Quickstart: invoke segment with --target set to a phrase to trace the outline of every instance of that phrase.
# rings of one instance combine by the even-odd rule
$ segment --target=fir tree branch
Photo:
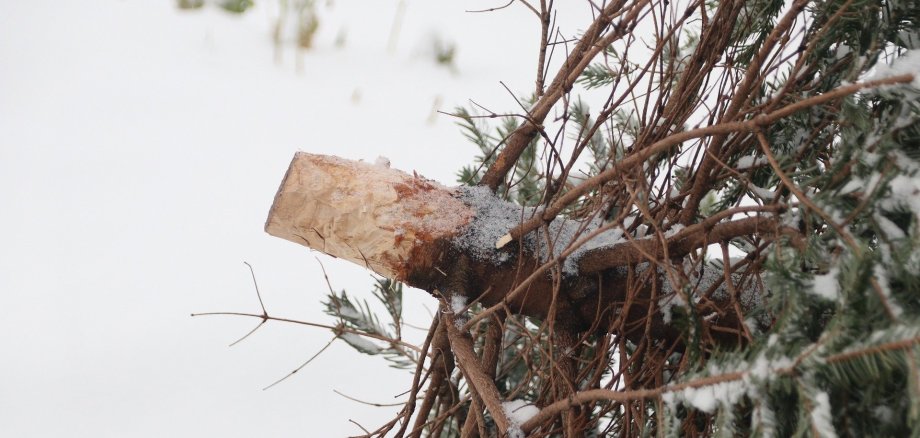
[[[431,411],[434,406],[442,387],[446,382],[453,370],[454,364],[454,359],[447,336],[446,325],[449,325],[442,319],[435,327],[431,345],[434,350],[434,356],[432,360],[430,380],[412,431],[409,436],[413,438],[419,438],[424,428],[429,422],[428,418]]]
[[[548,5],[546,0],[540,0],[540,12],[539,16],[541,24],[541,36],[539,54],[537,62],[537,67],[535,95],[538,98],[543,95],[544,90],[546,55],[547,47],[549,42],[550,16],[553,6],[553,0],[549,0]]]
[[[648,0],[640,0],[630,7],[628,16],[622,19],[613,31],[602,37],[614,19],[624,13],[622,9],[626,2],[625,0],[617,0],[607,5],[585,32],[554,78],[551,84],[530,111],[530,119],[520,125],[510,137],[504,149],[500,152],[495,161],[488,169],[480,181],[480,185],[484,185],[495,191],[534,137],[540,132],[542,123],[558,100],[569,91],[581,73],[598,53],[631,30]]]
[[[792,26],[796,18],[808,4],[808,0],[796,0],[787,13],[776,25],[753,60],[748,65],[741,83],[734,90],[727,110],[721,119],[725,121],[735,119],[745,104],[749,103],[752,89],[756,84],[755,79],[761,77],[762,73],[761,67],[780,39]],[[679,218],[679,222],[685,225],[689,225],[697,212],[699,205],[711,181],[710,172],[715,164],[713,157],[717,156],[722,143],[725,139],[725,134],[716,135],[709,147],[695,175],[692,188],[686,205]]]
[[[508,431],[511,424],[506,416],[501,403],[501,396],[489,374],[483,370],[482,366],[473,349],[472,343],[468,336],[464,335],[457,326],[452,312],[445,312],[442,316],[445,320],[447,335],[458,365],[469,383],[471,388],[480,398],[490,413],[499,430],[499,436],[503,436]]]
[[[413,377],[412,385],[409,392],[409,398],[398,418],[402,418],[402,423],[395,437],[402,438],[405,433],[415,409],[416,402],[420,388],[420,382],[425,361],[434,336],[440,323],[440,318],[432,318],[432,322],[422,347]]]
[[[920,343],[920,336],[881,344],[864,349],[834,354],[826,357],[825,360],[828,363],[837,363],[855,359],[856,358],[888,351],[901,350],[911,348]]]
[[[540,213],[521,223],[496,242],[496,248],[500,248],[551,221],[566,208],[594,189],[622,175],[627,171],[643,163],[651,157],[688,140],[714,135],[738,132],[754,132],[801,110],[852,94],[864,89],[911,82],[914,78],[914,74],[904,74],[883,79],[842,86],[832,91],[808,98],[789,105],[767,114],[762,114],[749,120],[738,122],[728,122],[676,133],[640,150],[617,163],[612,167],[586,180],[571,189]]]
[[[341,326],[333,326],[292,319],[240,312],[206,312],[202,313],[195,313],[191,314],[192,317],[201,316],[242,316],[295,324],[328,329],[338,334],[348,333],[381,341],[421,353],[421,349],[416,345],[408,343],[404,341],[376,334],[353,329]]]
[[[662,242],[658,239],[635,239],[607,248],[588,251],[579,259],[579,272],[590,273],[638,262],[642,259],[650,258],[654,261],[659,260],[667,254],[667,258],[682,257],[696,249],[710,244],[729,240],[733,238],[748,235],[763,235],[777,229],[777,223],[772,217],[756,216],[712,225],[705,223],[694,224]]]
[[[624,391],[617,391],[606,389],[597,389],[582,391],[575,394],[568,399],[557,401],[542,408],[540,412],[526,422],[521,426],[522,430],[529,433],[548,420],[562,412],[582,404],[599,401],[610,401],[622,403],[638,400],[658,398],[667,393],[674,393],[690,388],[699,388],[729,382],[742,380],[749,375],[751,371],[737,371],[709,376],[685,382],[648,389]],[[895,350],[901,350],[913,347],[920,343],[920,336],[882,344],[854,351],[827,356],[824,360],[828,363],[836,363],[851,360],[868,355]],[[777,376],[797,375],[797,365],[773,369]],[[817,349],[808,349],[795,363],[800,363],[804,356],[813,353]]]

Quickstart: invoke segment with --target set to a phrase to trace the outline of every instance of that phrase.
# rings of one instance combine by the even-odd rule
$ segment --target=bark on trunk
[[[439,291],[446,295],[461,294],[486,306],[504,303],[511,311],[542,319],[549,318],[574,329],[617,333],[636,339],[649,334],[662,340],[676,340],[677,330],[663,322],[658,307],[664,289],[661,275],[639,287],[634,286],[644,270],[639,259],[630,266],[581,275],[566,264],[553,265],[562,280],[557,288],[549,271],[537,273],[519,293],[508,295],[557,253],[552,241],[567,229],[550,227],[526,240],[496,250],[494,241],[527,216],[526,210],[514,205],[484,198],[491,196],[468,188],[449,188],[430,180],[380,165],[300,152],[295,155],[272,205],[265,228],[268,233],[368,268],[379,274],[430,292]],[[739,330],[740,319],[730,307],[738,301],[716,299],[712,311],[718,313],[714,323],[730,332]],[[570,242],[556,242],[563,248]]]

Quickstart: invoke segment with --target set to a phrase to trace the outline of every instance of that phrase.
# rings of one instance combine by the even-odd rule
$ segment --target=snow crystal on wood
[[[477,211],[475,218],[464,230],[453,239],[454,244],[465,253],[469,254],[480,260],[499,265],[509,261],[514,251],[508,248],[497,249],[495,243],[510,230],[539,213],[539,209],[524,207],[498,199],[487,187],[461,187],[457,189],[458,198]],[[547,226],[524,236],[522,243],[527,251],[535,255],[540,261],[545,262],[559,258],[578,238],[598,229],[602,224],[599,220],[582,222],[560,217],[550,222]],[[624,230],[618,227],[603,232],[588,241],[569,255],[563,263],[563,272],[567,275],[578,275],[577,260],[588,250],[612,246],[627,241],[623,238]]]

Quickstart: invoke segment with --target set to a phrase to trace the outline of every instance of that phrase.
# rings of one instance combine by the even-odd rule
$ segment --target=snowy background
[[[85,0],[0,0],[0,294],[0,435],[20,437],[73,436],[115,437],[174,436],[342,436],[362,432],[349,418],[373,430],[400,408],[373,408],[336,395],[333,390],[375,403],[397,402],[410,385],[410,373],[389,368],[383,359],[361,355],[340,341],[298,375],[267,391],[262,390],[320,349],[333,336],[326,330],[271,323],[241,345],[226,347],[259,321],[232,317],[189,317],[192,312],[223,311],[259,312],[245,260],[253,264],[267,308],[275,316],[330,323],[319,307],[326,290],[317,257],[324,263],[334,287],[367,298],[373,281],[368,271],[265,234],[261,229],[276,189],[295,150],[368,160],[387,155],[395,167],[454,185],[456,171],[476,154],[450,118],[433,114],[473,100],[498,112],[518,110],[499,80],[521,95],[532,91],[539,31],[538,18],[519,5],[484,15],[463,10],[501,6],[494,2],[408,1],[395,52],[386,48],[398,1],[339,1],[319,7],[321,24],[313,50],[299,54],[290,43],[276,60],[270,36],[278,2],[265,0],[243,15],[232,15],[214,7],[181,12],[173,1]],[[436,303],[423,292],[409,290],[406,321],[426,328]],[[457,44],[454,69],[435,64],[431,48],[434,37]],[[580,2],[575,12],[558,16],[564,31],[573,34],[591,11]],[[421,340],[425,332],[409,330],[410,340]]]

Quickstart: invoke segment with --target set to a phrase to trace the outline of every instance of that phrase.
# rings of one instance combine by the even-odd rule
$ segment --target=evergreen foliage
[[[391,362],[392,367],[404,369],[413,368],[418,359],[414,351],[407,349],[400,345],[402,334],[402,298],[403,288],[402,284],[388,279],[376,279],[371,295],[385,308],[389,321],[386,326],[381,324],[378,315],[371,308],[366,299],[356,303],[344,290],[338,293],[331,290],[324,302],[325,313],[338,319],[338,324],[334,330],[335,334],[361,353],[372,355],[380,355]],[[369,340],[372,339],[382,341],[388,345],[383,346]]]
[[[478,185],[486,168],[494,164],[496,158],[503,148],[508,138],[519,126],[519,118],[512,116],[500,116],[492,114],[483,116],[465,108],[457,108],[454,115],[458,118],[457,124],[465,137],[478,147],[479,153],[475,158],[473,164],[462,167],[458,174],[458,182],[467,185]],[[506,200],[512,200],[524,206],[531,206],[539,204],[543,193],[546,176],[536,156],[538,139],[534,139],[524,150],[514,167],[511,182],[500,186],[497,195]],[[483,121],[493,118],[499,118],[500,122],[493,128]]]
[[[660,359],[661,398],[594,406],[588,434],[627,436],[913,436],[920,433],[920,352],[915,345],[920,338],[920,146],[920,91],[908,84],[869,89],[794,113],[762,129],[772,157],[754,133],[729,135],[729,171],[716,177],[699,208],[695,222],[739,205],[781,205],[780,222],[803,233],[771,240],[739,239],[728,242],[761,263],[755,274],[763,278],[769,289],[758,307],[746,310],[749,338],[737,347],[721,348],[699,341],[705,322],[693,306],[678,306],[674,324],[683,328],[686,350]],[[775,62],[748,99],[761,105],[789,105],[867,78],[877,63],[891,62],[907,51],[917,49],[917,2],[824,1],[808,3],[798,51],[807,50],[799,64]],[[506,322],[495,385],[506,399],[547,400],[555,357],[543,323],[512,315]],[[581,175],[566,175],[565,188],[603,171],[644,140],[646,121],[625,107],[616,109],[599,130],[591,130],[595,122],[584,100],[574,96],[564,115],[572,124],[562,128],[587,154]],[[456,111],[461,132],[480,150],[474,162],[458,173],[461,183],[476,184],[501,151],[521,120],[515,116],[481,116],[462,108]],[[749,69],[788,5],[777,1],[745,2],[728,45],[734,68]],[[610,337],[591,338],[577,351],[584,366],[576,383],[579,388],[596,387],[601,382],[614,380],[618,361],[655,357],[630,341],[611,346]],[[535,205],[560,171],[535,158],[542,138],[537,135],[521,156],[497,194],[523,205]],[[653,181],[658,172],[670,173],[672,192],[681,194],[691,182],[692,165],[675,152],[651,159],[645,168]],[[613,87],[639,65],[615,71],[608,60],[585,68],[578,82],[587,89]],[[665,58],[687,60],[699,41],[699,30],[687,29],[684,44]],[[583,205],[595,205],[605,194],[601,188],[580,199]],[[721,257],[702,254],[717,271],[726,268]],[[459,425],[447,422],[440,436],[457,436]],[[797,198],[784,180],[792,182],[809,202]],[[700,293],[687,285],[684,291],[695,301]],[[664,199],[669,193],[661,189],[654,196]],[[600,350],[608,362],[594,360]],[[717,4],[704,6],[715,15]]]
[[[547,206],[569,193],[583,193],[560,212],[571,220],[598,219],[621,228],[632,239],[667,238],[687,226],[729,222],[753,211],[772,222],[770,229],[752,229],[679,254],[611,268],[624,273],[626,294],[648,307],[647,327],[657,320],[678,333],[675,340],[659,337],[649,328],[641,337],[628,337],[621,326],[571,334],[549,322],[510,313],[470,327],[475,352],[485,358],[492,324],[501,324],[493,382],[503,400],[523,400],[544,409],[571,402],[540,424],[516,424],[517,429],[498,430],[495,416],[444,351],[422,356],[401,346],[402,286],[378,279],[372,294],[388,313],[384,327],[367,303],[330,291],[325,312],[339,320],[335,333],[363,354],[384,355],[393,365],[432,376],[420,413],[415,411],[416,386],[404,413],[371,435],[387,435],[399,422],[403,436],[413,415],[429,436],[493,435],[592,436],[920,436],[920,166],[920,79],[897,80],[897,74],[920,70],[920,1],[832,0],[786,2],[761,0],[680,3],[658,2],[625,24],[639,1],[607,23],[613,36],[622,25],[638,35],[637,21],[658,18],[652,34],[613,41],[577,74],[577,81],[519,153],[495,194],[522,206]],[[461,132],[479,151],[473,162],[457,173],[461,184],[477,185],[531,120],[533,110],[554,91],[551,87],[523,103],[527,116],[459,108],[454,112]],[[671,137],[718,125],[726,129],[688,137],[646,156],[641,154]],[[609,96],[593,114],[587,101],[599,91]],[[612,172],[621,172],[581,192],[572,190]],[[595,399],[578,399],[592,390],[606,390]],[[622,163],[643,156],[642,164],[628,168]],[[718,323],[738,319],[731,332]],[[735,304],[729,308],[712,304],[720,299]],[[548,24],[551,9],[537,13]],[[486,311],[474,304],[471,315]]]

